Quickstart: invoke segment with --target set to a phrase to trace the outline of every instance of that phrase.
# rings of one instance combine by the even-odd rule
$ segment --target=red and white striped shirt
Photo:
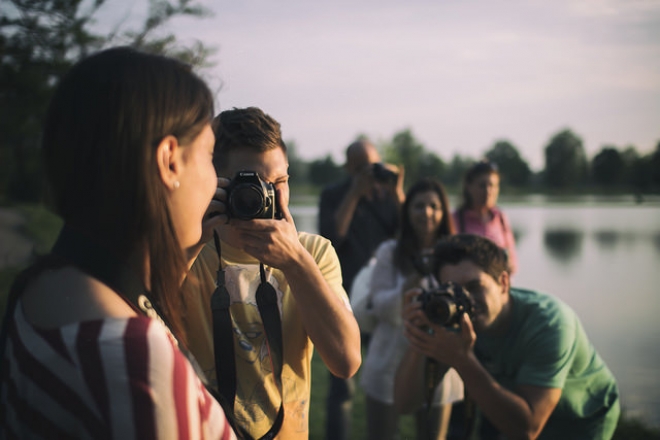
[[[220,406],[204,387],[188,360],[178,348],[166,329],[159,321],[142,316],[127,319],[113,318],[80,322],[49,330],[39,330],[26,321],[19,301],[10,327],[4,360],[6,372],[0,406],[0,437],[12,438],[141,439],[236,439]]]

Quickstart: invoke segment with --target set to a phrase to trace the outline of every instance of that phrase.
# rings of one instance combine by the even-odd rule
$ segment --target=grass
[[[326,403],[326,399],[328,387],[328,371],[323,362],[317,354],[315,354],[312,361],[312,387],[309,419],[310,421],[309,440],[325,440]],[[366,438],[366,419],[365,396],[359,385],[359,376],[360,372],[354,377],[355,385],[355,394],[353,402],[353,409],[351,438],[356,439],[362,439]],[[401,416],[399,420],[401,440],[415,439],[415,428],[413,416]],[[363,359],[366,354],[363,349]]]
[[[48,251],[52,245],[61,226],[61,220],[40,206],[21,206],[17,208],[26,217],[26,223],[20,232],[35,242],[35,252],[42,254]],[[312,384],[310,408],[310,440],[321,440],[325,438],[325,406],[328,384],[328,371],[318,355],[314,355],[312,363]],[[643,421],[626,416],[624,411],[614,436],[614,440],[660,440],[660,429],[648,427]],[[355,395],[353,403],[352,428],[352,439],[366,439],[366,424],[365,397],[359,385],[359,371],[355,378]],[[4,306],[9,288],[15,276],[21,270],[20,266],[0,270],[0,316],[4,316]],[[400,440],[415,439],[414,421],[412,416],[401,416],[400,421]]]

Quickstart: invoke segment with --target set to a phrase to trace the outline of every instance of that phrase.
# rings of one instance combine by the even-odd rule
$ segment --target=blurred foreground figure
[[[201,238],[203,216],[218,184],[212,160],[214,137],[211,125],[213,98],[204,82],[178,61],[125,48],[112,48],[79,62],[61,82],[50,104],[43,133],[43,148],[45,172],[55,211],[65,224],[52,251],[18,277],[12,289],[5,326],[7,337],[4,349],[0,433],[1,438],[231,439],[235,437],[220,405],[206,389],[186,350],[186,338],[182,328],[180,287],[192,255],[189,251]]]

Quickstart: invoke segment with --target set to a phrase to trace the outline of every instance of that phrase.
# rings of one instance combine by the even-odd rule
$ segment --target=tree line
[[[43,196],[39,150],[42,122],[48,102],[60,78],[82,57],[106,47],[122,44],[175,57],[197,67],[210,67],[209,58],[216,50],[198,41],[190,45],[181,44],[174,35],[166,31],[166,24],[179,17],[205,18],[212,13],[192,0],[149,0],[147,14],[140,26],[127,29],[118,23],[108,34],[101,34],[94,30],[96,13],[110,0],[5,0],[0,18],[0,199],[16,202],[39,201]],[[514,145],[506,140],[496,141],[484,156],[498,165],[504,189],[513,188],[540,190],[576,190],[603,189],[640,193],[660,192],[660,140],[652,154],[640,155],[634,146],[623,147],[605,146],[590,161],[586,156],[581,138],[567,128],[553,136],[545,148],[545,168],[535,174]],[[392,139],[378,145],[386,162],[405,165],[406,182],[412,182],[423,176],[435,176],[448,185],[459,185],[464,172],[478,159],[457,155],[446,161],[417,140],[409,128],[395,134]],[[342,178],[344,172],[341,164],[336,164],[330,155],[306,162],[297,155],[295,142],[289,142],[290,172],[293,184],[307,185],[318,188]]]
[[[544,149],[545,164],[541,171],[533,172],[528,163],[521,155],[518,148],[507,140],[497,140],[481,157],[477,158],[456,154],[448,161],[443,160],[440,156],[418,141],[410,129],[405,129],[393,135],[392,139],[378,144],[385,161],[405,166],[405,183],[411,183],[423,177],[434,176],[449,186],[460,186],[465,171],[478,160],[487,159],[497,165],[501,178],[501,184],[504,189],[553,192],[588,191],[630,192],[636,194],[660,193],[660,139],[652,153],[641,155],[633,145],[622,148],[607,144],[590,159],[586,155],[582,139],[570,129],[562,130],[551,137]],[[337,164],[330,155],[310,161],[304,161],[298,156],[295,142],[289,150],[290,172],[293,182],[306,183],[319,188],[341,179],[344,175],[343,164]]]

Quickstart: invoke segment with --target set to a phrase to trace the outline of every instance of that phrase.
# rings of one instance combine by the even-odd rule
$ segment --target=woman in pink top
[[[509,221],[506,215],[496,206],[500,187],[500,175],[496,163],[483,160],[472,166],[465,174],[463,188],[463,203],[454,213],[454,220],[458,233],[468,233],[483,236],[488,238],[507,251],[511,274],[517,270],[517,257],[515,247],[515,241]]]

